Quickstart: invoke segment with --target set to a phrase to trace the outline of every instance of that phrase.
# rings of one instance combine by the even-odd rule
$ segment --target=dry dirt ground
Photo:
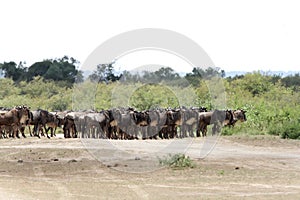
[[[223,136],[216,138],[202,138],[182,140],[178,139],[170,140],[143,140],[125,141],[91,140],[53,138],[49,139],[44,138],[0,139],[0,199],[149,199],[282,199],[300,199],[300,140],[283,140],[276,137],[266,136]],[[196,166],[192,168],[182,169],[174,169],[160,166],[158,159],[170,153],[184,153],[192,158]]]

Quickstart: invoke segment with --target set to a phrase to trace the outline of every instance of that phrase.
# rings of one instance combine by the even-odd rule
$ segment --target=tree
[[[30,81],[34,79],[34,77],[39,76],[44,76],[50,67],[52,63],[52,61],[50,60],[45,60],[41,62],[36,62],[33,64],[28,68],[27,77],[27,81]]]
[[[39,76],[43,77],[46,80],[62,81],[65,82],[67,87],[71,87],[73,83],[75,83],[77,76],[82,78],[82,74],[76,68],[76,66],[79,62],[74,59],[75,58],[70,58],[66,56],[62,58],[53,60],[45,60],[41,62],[37,62],[32,65],[28,68],[28,71],[26,77],[27,77],[27,81],[31,81],[34,77]]]
[[[237,79],[237,82],[234,83],[237,84],[241,86],[244,90],[248,91],[254,96],[258,96],[267,92],[270,91],[271,85],[272,84],[270,76],[265,75],[261,74],[258,70],[258,72],[248,73],[241,79]]]
[[[10,78],[15,82],[19,82],[23,80],[25,80],[25,74],[27,70],[27,68],[23,65],[26,63],[21,62],[17,65],[15,62],[11,61],[12,62],[5,62],[1,65],[1,69],[2,69],[4,73],[4,77],[6,78]]]
[[[296,75],[292,75],[282,78],[282,82],[285,87],[290,87],[294,89],[292,90],[296,91],[298,88],[299,90],[300,84],[300,74],[298,73],[294,74]]]
[[[100,82],[104,82],[108,83],[109,81],[114,82],[119,80],[122,76],[123,75],[115,75],[114,73],[114,69],[113,64],[115,63],[110,63],[106,64],[101,64],[97,65],[97,70],[92,73],[89,77],[90,80]]]
[[[207,69],[203,69],[199,67],[194,67],[191,73],[187,73],[185,76],[186,80],[187,80],[194,86],[199,86],[201,80],[206,79],[212,79],[210,78],[217,76],[221,76],[223,79],[225,76],[225,71],[223,70],[220,71],[220,68],[218,68],[208,67]]]
[[[175,79],[180,78],[179,74],[175,72],[172,68],[168,67],[163,67],[158,70],[154,72],[154,73],[157,78],[159,82],[163,80],[170,81]]]

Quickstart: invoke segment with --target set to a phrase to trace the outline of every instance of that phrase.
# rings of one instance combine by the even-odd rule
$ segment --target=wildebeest
[[[109,123],[110,139],[136,139],[138,138],[138,134],[141,133],[143,139],[147,139],[147,127],[150,123],[150,120],[148,112],[146,111],[139,112],[131,108],[117,108],[119,109],[114,109],[110,110],[108,115],[109,119]]]
[[[50,112],[50,114],[52,114],[54,116],[53,121],[50,121],[46,123],[47,127],[48,127],[46,131],[47,133],[50,130],[51,137],[56,136],[56,133],[55,135],[57,127],[62,127],[64,124],[64,119],[57,114],[57,112],[53,113]]]
[[[163,138],[163,133],[165,130],[167,126],[166,122],[167,118],[167,110],[165,109],[160,109],[156,108],[149,111],[148,113],[150,121],[150,123],[147,130],[148,137],[151,139],[157,139],[158,135],[162,140]]]
[[[32,120],[29,124],[34,125],[33,135],[39,137],[40,137],[39,131],[40,133],[40,128],[44,128],[45,132],[46,132],[47,138],[50,138],[49,134],[48,136],[48,132],[49,128],[48,129],[46,125],[49,125],[49,127],[56,127],[60,124],[59,119],[53,114],[45,110],[39,109],[35,111],[32,111]],[[51,135],[52,137],[53,135],[53,131]]]
[[[24,106],[18,106],[6,112],[0,114],[0,125],[1,127],[6,126],[11,126],[13,130],[12,137],[18,137],[19,139],[19,133],[18,135],[19,130],[22,126],[27,125],[30,118],[30,111],[28,107]],[[24,134],[23,136],[25,136]]]
[[[74,116],[68,115],[67,114],[64,118],[64,123],[63,127],[64,135],[65,138],[76,138],[78,137],[78,133],[76,127],[75,121],[73,117]]]
[[[181,137],[185,137],[189,136],[190,137],[194,137],[194,135],[193,130],[199,125],[197,125],[199,118],[199,113],[207,112],[207,108],[203,107],[192,107],[192,108],[184,110],[184,118],[183,123],[181,129]]]
[[[212,132],[213,135],[220,131],[221,126],[225,125],[229,123],[229,124],[233,123],[235,119],[232,110],[213,110],[215,111],[205,112],[199,113],[198,127],[197,130],[197,137],[200,137],[200,131],[202,132],[202,136],[206,136],[207,132],[207,126],[212,124],[213,125]]]

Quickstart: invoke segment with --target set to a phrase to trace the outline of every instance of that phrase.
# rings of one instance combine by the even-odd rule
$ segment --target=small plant
[[[223,170],[221,170],[217,173],[220,175],[224,175],[225,173],[225,171]]]
[[[160,165],[168,166],[172,168],[176,168],[180,169],[185,168],[194,168],[195,166],[195,165],[192,160],[191,160],[189,156],[185,156],[184,154],[177,154],[173,155],[169,154],[169,155],[162,158],[163,159],[159,158],[158,157]]]

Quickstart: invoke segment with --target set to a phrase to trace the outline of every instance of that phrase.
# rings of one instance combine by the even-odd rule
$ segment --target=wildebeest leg
[[[205,137],[207,136],[207,125],[204,125],[202,129],[202,136]]]
[[[215,123],[212,128],[212,134],[215,135],[217,129],[217,125]]]
[[[169,134],[168,136],[169,132],[169,126],[165,127],[164,126],[163,133],[163,138],[165,139],[169,139]]]
[[[111,139],[113,130],[113,127],[109,125],[108,127],[108,131],[106,136],[108,138],[106,139]]]
[[[26,138],[25,133],[25,126],[22,126],[20,129],[20,131],[23,137]]]
[[[162,140],[163,138],[163,134],[162,129],[160,129],[158,135]]]
[[[175,134],[175,137],[182,138],[186,137],[185,134],[185,125],[182,125],[178,128],[180,128],[179,132],[179,136],[177,133],[177,137]]]
[[[67,138],[67,129],[65,125],[63,128],[64,136],[64,138]]]
[[[69,124],[67,123],[65,123],[63,129],[64,134],[64,138],[69,138],[70,136],[70,128],[71,128]]]
[[[20,138],[18,133],[19,129],[18,126],[14,125],[13,128],[13,138],[17,138],[15,137]]]
[[[71,128],[72,132],[72,138],[77,138],[77,132],[76,128],[75,123],[74,123]]]
[[[56,136],[55,134],[56,126],[55,128],[51,127],[48,127],[47,132],[50,130],[50,135],[51,137]]]
[[[212,130],[212,134],[214,135],[217,133],[215,132],[220,132],[221,125],[220,122],[216,122],[213,126]]]
[[[171,125],[170,127],[169,125],[169,131],[168,129],[169,134],[168,139],[173,138],[174,138],[177,132],[176,126],[175,125]]]
[[[146,126],[141,126],[141,130],[142,138],[143,140],[147,139],[147,130]]]
[[[29,129],[30,136],[33,137],[35,135],[33,134],[32,134],[31,130],[30,125],[28,125]]]
[[[147,127],[148,130],[147,129],[148,134],[149,138],[152,139],[157,139],[157,135],[158,135],[157,131],[157,127],[155,126],[148,126],[148,129]]]
[[[49,126],[48,130],[45,124],[43,126],[46,133],[47,138],[50,139],[50,136],[48,135],[48,131],[50,127]]]
[[[132,126],[132,130],[134,137],[134,138],[138,140],[138,128],[136,126]]]
[[[188,125],[187,130],[188,128],[187,132],[188,132],[190,137],[194,137],[193,127],[195,126],[191,125]]]
[[[201,136],[200,133],[200,126],[198,126],[196,132],[196,137],[200,137]]]
[[[54,131],[52,127],[51,137],[56,136],[56,128],[58,127],[56,127],[55,126]]]
[[[34,126],[33,135],[38,137],[39,139],[40,137],[40,133],[39,135],[40,129],[40,124],[35,124]]]
[[[204,134],[205,129],[207,129],[207,125],[204,121],[200,121],[197,126],[197,132],[196,133],[197,137],[201,137],[201,133],[199,132],[202,132],[202,137],[207,135],[206,134],[205,132]]]
[[[4,133],[2,129],[1,128],[0,126],[0,139],[3,139],[4,137]]]

